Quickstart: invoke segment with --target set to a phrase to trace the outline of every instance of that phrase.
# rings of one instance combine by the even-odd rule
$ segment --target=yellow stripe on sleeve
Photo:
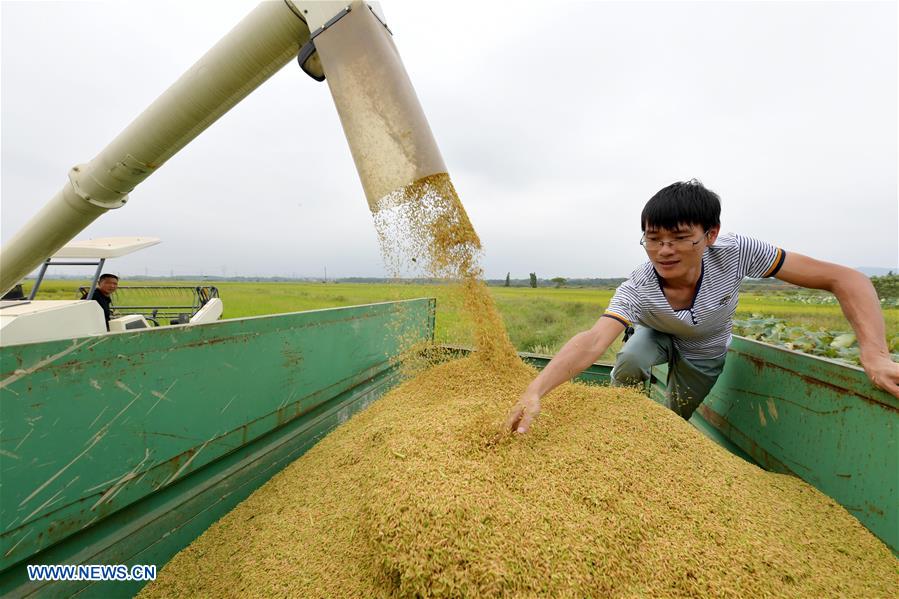
[[[627,319],[620,315],[610,311],[606,310],[603,315],[609,317],[613,318],[619,321],[627,327],[632,326],[632,323]]]
[[[766,278],[770,276],[777,269],[780,264],[783,253],[780,247],[776,248],[776,253],[773,262],[769,268],[765,273],[762,278]]]

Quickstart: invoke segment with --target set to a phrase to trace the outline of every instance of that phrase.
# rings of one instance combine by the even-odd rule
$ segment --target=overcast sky
[[[670,182],[697,177],[723,197],[722,229],[759,237],[790,250],[849,265],[896,268],[899,251],[899,202],[897,198],[897,2],[588,2],[385,2],[381,5],[456,186],[486,249],[484,266],[489,277],[566,276],[625,276],[645,257],[639,244],[639,213],[650,196]],[[163,238],[161,245],[109,263],[109,270],[129,274],[283,275],[380,276],[384,273],[368,208],[326,84],[312,81],[293,61],[135,189],[127,206],[103,215],[78,238],[144,234]],[[2,238],[7,239],[64,184],[69,167],[90,159],[253,7],[255,2],[55,2],[2,2]]]

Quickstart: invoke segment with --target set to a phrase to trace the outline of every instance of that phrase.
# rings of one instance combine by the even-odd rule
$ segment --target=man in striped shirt
[[[899,398],[899,364],[892,362],[885,341],[885,326],[876,292],[867,277],[854,269],[819,261],[752,238],[730,233],[720,234],[720,201],[718,196],[695,180],[675,183],[659,191],[646,205],[641,215],[642,243],[649,260],[637,268],[615,292],[606,311],[592,328],[573,337],[533,381],[510,412],[506,423],[509,430],[525,433],[540,410],[540,399],[560,384],[576,376],[599,358],[622,332],[635,330],[618,354],[612,373],[612,385],[637,385],[648,379],[651,366],[665,363],[669,365],[667,406],[687,420],[710,391],[722,370],[731,340],[732,320],[742,279],[772,277],[803,287],[828,290],[836,296],[858,339],[861,363],[872,383]]]

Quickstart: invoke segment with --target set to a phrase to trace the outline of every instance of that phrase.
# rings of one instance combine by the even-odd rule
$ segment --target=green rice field
[[[459,298],[448,285],[287,282],[220,282],[174,281],[156,282],[136,281],[135,285],[153,284],[182,285],[213,284],[218,288],[225,306],[224,319],[264,315],[423,297],[436,297],[438,306],[436,338],[439,343],[471,344],[470,330],[463,319]],[[554,288],[490,287],[491,291],[512,340],[519,351],[553,354],[574,334],[590,327],[603,311],[613,293],[611,289],[581,288]],[[746,318],[759,314],[784,319],[788,324],[802,326],[813,330],[852,331],[837,304],[811,304],[798,301],[789,295],[742,293],[736,318]],[[75,299],[77,288],[85,282],[71,280],[46,280],[37,299]],[[899,337],[899,308],[883,308],[888,338]],[[619,347],[616,343],[602,359],[611,360]],[[122,279],[121,285],[129,285],[129,281]]]

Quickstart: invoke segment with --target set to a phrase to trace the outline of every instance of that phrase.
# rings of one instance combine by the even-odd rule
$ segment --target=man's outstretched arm
[[[539,411],[541,398],[561,384],[575,377],[598,359],[624,330],[624,325],[615,319],[601,317],[590,330],[579,333],[570,339],[532,382],[509,413],[506,422],[506,429],[511,432],[526,433]]]
[[[808,288],[827,290],[835,295],[845,316],[855,332],[859,346],[861,363],[870,380],[878,387],[899,398],[899,364],[892,362],[885,340],[885,326],[878,297],[869,279],[863,273],[847,267],[821,261],[788,251],[783,264],[775,277],[786,282]]]

